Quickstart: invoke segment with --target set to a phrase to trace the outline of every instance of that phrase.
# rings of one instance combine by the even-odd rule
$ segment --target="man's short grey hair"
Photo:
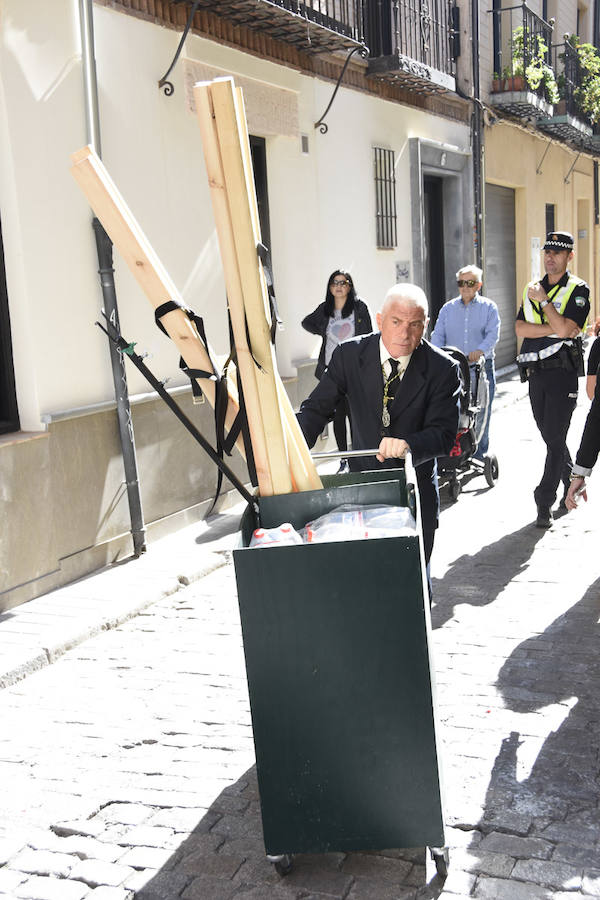
[[[478,282],[482,282],[483,269],[473,264],[474,265],[470,265],[464,266],[457,271],[456,276],[458,280],[463,274],[472,273],[476,278]]]
[[[407,300],[413,305],[423,310],[424,318],[428,317],[428,301],[423,289],[414,284],[408,283],[398,283],[388,290],[381,309],[381,316],[385,313],[392,302]]]

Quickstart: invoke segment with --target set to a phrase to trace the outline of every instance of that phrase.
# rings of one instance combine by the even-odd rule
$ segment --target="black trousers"
[[[558,486],[562,479],[564,486],[568,486],[572,462],[567,446],[566,440],[571,418],[577,402],[578,378],[576,372],[565,369],[550,369],[533,372],[529,378],[529,394],[531,406],[536,423],[547,449],[544,469],[541,479],[534,492],[534,497],[537,505],[550,508],[556,500]]]
[[[339,403],[334,412],[333,423],[333,430],[337,445],[339,451],[343,451],[348,449],[347,442],[347,437],[346,424],[349,417],[349,406],[345,396]]]

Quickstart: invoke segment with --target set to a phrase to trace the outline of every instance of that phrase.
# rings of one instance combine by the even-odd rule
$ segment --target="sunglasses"
[[[475,280],[471,279],[472,280],[458,280],[457,283],[458,286],[461,287],[465,286],[471,288],[477,285],[479,283]]]
[[[334,280],[331,282],[331,286],[345,286],[350,284],[350,282],[346,280]]]

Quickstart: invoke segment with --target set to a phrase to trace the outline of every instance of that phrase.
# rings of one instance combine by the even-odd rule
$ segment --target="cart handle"
[[[412,459],[412,455],[409,450],[403,459],[406,476],[406,486],[410,509],[416,517],[416,503],[415,494],[416,472]],[[342,458],[346,459],[369,456],[376,456],[379,451],[377,447],[376,449],[335,451],[324,451],[311,454],[313,460],[317,461],[321,460]]]

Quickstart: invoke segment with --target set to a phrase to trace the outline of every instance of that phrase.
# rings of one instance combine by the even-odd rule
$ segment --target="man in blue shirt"
[[[496,345],[499,339],[500,321],[498,309],[495,302],[479,294],[482,284],[482,269],[473,265],[462,267],[456,274],[459,296],[445,303],[440,312],[430,341],[437,347],[452,346],[462,351],[471,363],[477,362],[481,357],[485,357],[485,370],[489,387],[489,399],[485,424],[475,457],[482,460],[489,448],[489,429],[492,403],[496,384],[494,362]]]

